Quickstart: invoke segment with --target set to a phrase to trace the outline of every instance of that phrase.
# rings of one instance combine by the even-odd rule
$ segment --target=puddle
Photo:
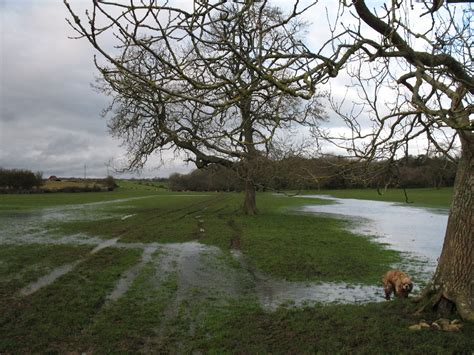
[[[30,284],[24,288],[20,290],[20,295],[27,296],[33,294],[41,288],[47,286],[51,284],[59,278],[73,270],[81,261],[76,261],[76,262],[68,264],[63,265],[55,269],[48,274],[40,278],[36,281]]]
[[[348,218],[356,222],[351,227],[351,231],[362,235],[376,236],[378,241],[389,244],[394,249],[402,252],[413,253],[435,263],[440,254],[442,247],[447,224],[449,209],[436,209],[407,206],[395,203],[352,199],[341,199],[320,195],[309,195],[303,197],[312,198],[327,199],[335,202],[336,204],[304,206],[301,210],[305,212],[323,214],[327,214],[333,217]]]
[[[108,297],[109,300],[116,300],[125,294],[139,274],[140,270],[149,262],[152,260],[152,255],[158,250],[158,246],[154,244],[151,244],[145,247],[140,262],[136,265],[127,271],[120,279],[115,288],[112,292]]]
[[[361,304],[371,302],[383,301],[384,297],[382,287],[373,285],[350,285],[345,283],[325,282],[327,283],[307,282],[294,282],[274,279],[265,275],[259,271],[253,269],[246,263],[245,258],[240,251],[235,250],[231,253],[249,273],[253,276],[255,284],[255,291],[262,307],[268,311],[273,311],[282,305],[298,307],[305,306],[311,306],[320,303],[326,304],[330,303],[347,304],[352,303]]]
[[[116,244],[119,238],[116,238],[112,239],[106,240],[95,247],[91,252],[91,254],[94,254],[105,248],[110,247]]]
[[[198,242],[187,242],[185,243],[169,244],[163,246],[164,251],[174,256],[178,280],[178,287],[177,296],[178,302],[183,299],[187,298],[190,294],[197,295],[201,297],[234,297],[241,293],[242,289],[237,271],[229,266],[222,258],[223,254],[222,250],[217,247],[205,245]]]
[[[50,226],[54,226],[56,222],[98,220],[110,218],[117,218],[116,214],[102,211],[97,208],[104,205],[114,204],[141,199],[158,197],[155,195],[148,196],[118,199],[107,201],[102,201],[84,204],[68,205],[25,212],[24,211],[0,213],[0,244],[12,244],[34,242],[47,242],[51,243],[53,230]]]
[[[131,214],[129,215],[123,216],[121,219],[122,221],[132,217],[136,215],[137,214]]]
[[[343,283],[333,283],[313,284],[309,283],[268,280],[264,280],[263,282],[259,283],[257,289],[260,302],[264,309],[270,310],[274,310],[282,305],[286,305],[300,307],[305,305],[310,306],[319,303],[358,304],[372,302],[383,301],[383,292],[381,286],[354,285],[350,285]]]

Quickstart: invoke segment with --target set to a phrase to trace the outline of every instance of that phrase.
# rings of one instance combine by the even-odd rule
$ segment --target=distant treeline
[[[260,190],[306,190],[360,188],[377,188],[400,187],[406,188],[433,187],[439,188],[453,185],[456,171],[456,164],[442,157],[409,156],[397,161],[385,161],[373,162],[369,164],[356,162],[348,158],[331,156],[333,157],[311,158],[293,157],[277,160],[261,159],[252,169],[255,183]],[[239,167],[231,169],[220,166],[211,166],[207,168],[196,170],[186,175],[174,173],[169,178],[169,188],[174,191],[243,191],[244,185],[239,173]]]
[[[108,176],[104,179],[90,179],[86,181],[71,179],[58,180],[50,182],[45,182],[41,172],[34,172],[24,169],[6,169],[0,168],[0,193],[4,193],[8,194],[15,193],[40,193],[63,192],[91,192],[110,191],[114,190],[117,186],[116,182],[112,176]],[[52,186],[47,185],[52,183]]]
[[[39,188],[42,183],[42,172],[33,172],[29,170],[17,169],[6,169],[0,168],[0,189],[5,190],[15,191],[20,190],[30,190],[34,188]]]

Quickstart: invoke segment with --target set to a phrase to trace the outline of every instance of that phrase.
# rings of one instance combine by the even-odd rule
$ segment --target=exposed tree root
[[[441,288],[436,288],[428,285],[422,293],[415,301],[421,305],[414,314],[418,315],[424,312],[436,311],[438,313],[444,316],[449,316],[457,313],[464,321],[470,322],[474,322],[474,311],[470,303],[467,298],[462,296],[452,297],[447,296]]]

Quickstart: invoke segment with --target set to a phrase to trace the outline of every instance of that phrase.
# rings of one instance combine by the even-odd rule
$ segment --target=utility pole
[[[86,164],[84,164],[84,183],[86,180]]]
[[[109,159],[106,163],[103,164],[106,166],[107,170],[107,176],[110,176],[110,167],[112,166],[113,162],[113,158]]]

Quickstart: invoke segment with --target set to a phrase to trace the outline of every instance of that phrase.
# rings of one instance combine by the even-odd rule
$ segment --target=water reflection
[[[348,304],[362,304],[372,302],[379,302],[384,300],[382,287],[379,285],[348,284],[343,282],[308,282],[289,281],[273,278],[250,266],[241,251],[233,250],[232,255],[239,261],[242,268],[252,275],[255,287],[255,291],[261,305],[265,310],[272,311],[283,305],[296,307],[307,306],[311,306],[320,303],[325,304],[329,303]]]

